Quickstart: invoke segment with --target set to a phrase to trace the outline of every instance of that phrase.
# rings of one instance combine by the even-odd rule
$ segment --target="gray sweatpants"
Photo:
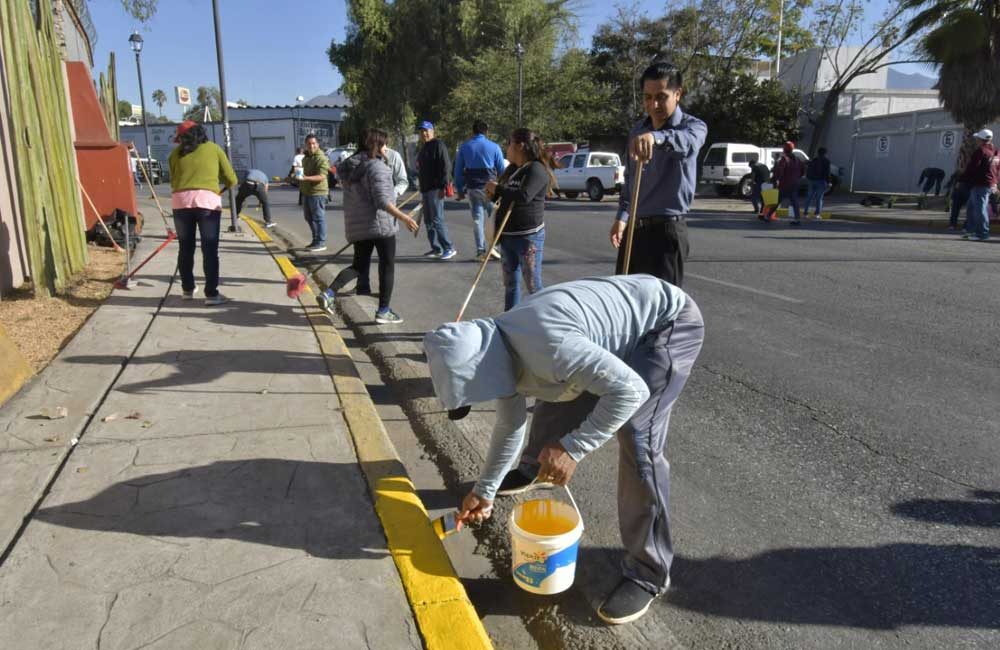
[[[701,348],[704,336],[704,325],[699,308],[690,297],[673,324],[665,329],[648,333],[627,361],[630,367],[643,377],[650,392],[650,398],[617,433],[619,444],[618,497],[620,533],[626,552],[622,567],[624,576],[636,582],[652,593],[660,594],[667,589],[673,556],[669,523],[669,482],[670,470],[665,451],[671,409],[684,387]],[[527,443],[518,469],[531,478],[539,471],[537,457],[545,443],[557,440],[577,427],[592,411],[598,399],[594,394],[586,393],[569,402],[536,402]]]

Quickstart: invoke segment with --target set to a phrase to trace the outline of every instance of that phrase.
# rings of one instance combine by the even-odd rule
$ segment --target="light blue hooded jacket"
[[[527,417],[526,400],[528,396],[551,402],[569,401],[587,391],[599,397],[595,409],[579,427],[559,440],[576,462],[611,438],[649,397],[649,390],[640,376],[625,363],[647,333],[665,328],[682,310],[688,297],[681,289],[647,274],[584,279],[551,286],[535,294],[511,310],[494,318],[445,324],[425,336],[424,345],[436,394],[448,410],[497,399],[496,422],[486,463],[473,491],[484,498],[492,499],[504,475],[513,467],[523,442]]]

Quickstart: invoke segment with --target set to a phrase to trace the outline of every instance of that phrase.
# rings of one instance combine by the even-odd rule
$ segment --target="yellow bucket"
[[[767,206],[771,206],[778,205],[779,201],[779,190],[775,189],[771,189],[767,190],[763,190],[761,193],[764,205]]]

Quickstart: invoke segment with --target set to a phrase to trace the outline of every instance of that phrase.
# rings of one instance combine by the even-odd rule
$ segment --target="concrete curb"
[[[32,369],[13,342],[9,339],[4,328],[0,325],[0,365],[4,370],[3,375],[0,379],[0,407],[4,404],[8,399],[18,392],[33,374]]]
[[[353,440],[357,456],[370,490],[403,586],[427,649],[434,650],[448,648],[476,649],[493,647],[479,617],[453,567],[441,542],[433,531],[427,512],[405,470],[350,355],[348,348],[323,311],[299,298],[300,303],[314,330],[343,409],[345,419]],[[242,216],[270,253],[287,279],[299,271],[265,230],[252,220]]]

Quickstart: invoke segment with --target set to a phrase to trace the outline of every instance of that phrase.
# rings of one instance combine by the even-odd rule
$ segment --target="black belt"
[[[684,215],[661,215],[659,216],[639,217],[637,224],[640,227],[646,227],[661,224],[667,222],[677,222],[684,221]]]

